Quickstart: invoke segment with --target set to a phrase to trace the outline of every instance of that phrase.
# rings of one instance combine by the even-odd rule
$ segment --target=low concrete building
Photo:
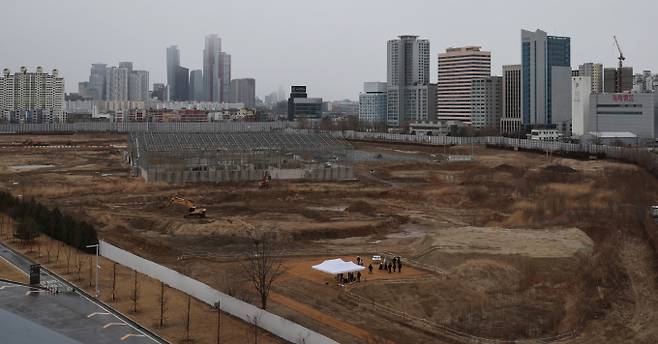
[[[658,94],[647,93],[643,94],[615,93],[592,94],[590,98],[589,114],[587,132],[629,132],[638,136],[638,142],[655,141],[658,136]]]

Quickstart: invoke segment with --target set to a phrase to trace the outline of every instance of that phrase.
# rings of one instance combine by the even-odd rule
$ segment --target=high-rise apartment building
[[[365,82],[363,88],[363,92],[359,94],[359,116],[358,114],[359,121],[372,124],[377,123],[385,123],[387,112],[387,82]]]
[[[604,68],[604,93],[616,93],[616,88],[617,76],[619,72],[617,68]],[[633,88],[633,67],[622,67],[621,74],[621,92],[630,92]]]
[[[204,95],[203,78],[203,74],[202,70],[194,70],[190,72],[190,80],[189,84],[190,94],[189,99],[193,101],[204,101],[205,99]]]
[[[91,97],[95,100],[103,100],[105,96],[105,80],[107,64],[96,64],[92,64],[89,80],[89,93]]]
[[[521,72],[522,66],[520,65],[503,65],[502,88],[502,112],[500,128],[503,134],[521,133],[523,125],[522,120],[522,100],[521,102],[522,94]]]
[[[603,93],[603,65],[598,63],[586,63],[579,66],[579,71],[578,75],[573,75],[571,76],[590,77],[591,81],[591,93]]]
[[[52,74],[44,73],[43,67],[37,67],[36,72],[28,72],[26,67],[21,67],[20,71],[11,76],[10,69],[4,69],[3,74],[0,78],[0,120],[13,123],[50,123],[67,121],[64,111],[64,79],[60,77],[57,69],[52,70]]]
[[[454,120],[468,123],[472,123],[472,115],[471,84],[473,80],[483,79],[491,76],[491,53],[487,51],[480,51],[481,48],[476,46],[467,46],[469,47],[448,48],[445,53],[438,54],[438,74],[436,102],[437,112],[437,119],[442,120]]]
[[[111,101],[128,101],[128,92],[129,70],[125,68],[114,67],[106,68],[105,79],[105,93],[104,100]]]
[[[412,122],[434,120],[436,108],[435,99],[435,85],[430,84],[429,66],[430,60],[429,56],[430,42],[425,39],[418,39],[418,36],[406,35],[387,42],[387,125],[394,127],[404,126]]]
[[[522,30],[521,36],[522,60],[522,119],[525,127],[555,127],[564,133],[571,119],[571,89],[570,37],[548,36],[546,32],[539,30],[535,32]]]
[[[498,132],[502,113],[502,77],[498,76],[490,76],[485,78],[472,80],[471,85],[470,99],[471,109],[471,120],[473,128],[484,129],[489,129]]]
[[[135,70],[130,72],[129,76],[128,89],[128,99],[131,101],[149,101],[149,96],[148,94],[149,90],[149,72],[141,70]]]
[[[166,51],[167,78],[167,83],[169,91],[170,92],[174,92],[176,88],[176,83],[175,78],[177,67],[180,66],[180,51],[178,47],[174,45],[167,48]],[[173,93],[168,96],[173,99]]]
[[[230,86],[231,82],[231,55],[221,51],[218,55],[217,62],[218,70],[217,77],[219,81],[219,89],[220,95],[219,102],[228,103],[229,101],[231,90]]]
[[[219,74],[219,54],[221,51],[221,38],[215,34],[205,36],[205,43],[203,53],[203,79],[205,100],[210,101],[219,102],[221,97]]]
[[[244,78],[242,79],[235,79],[231,80],[230,85],[230,96],[227,102],[232,103],[242,103],[246,107],[251,109],[255,108],[256,103],[256,99],[255,93],[256,83],[255,79],[251,78]]]

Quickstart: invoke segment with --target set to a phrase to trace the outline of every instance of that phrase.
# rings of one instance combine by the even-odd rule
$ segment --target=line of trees
[[[9,193],[0,191],[0,211],[7,214],[20,224],[17,227],[16,237],[22,240],[32,241],[39,233],[47,235],[51,238],[65,243],[82,251],[91,252],[86,246],[98,243],[97,237],[97,233],[93,225],[83,221],[79,221],[68,215],[62,213],[58,208],[50,209],[42,204],[37,202],[32,198],[28,200],[24,200],[13,196]]]

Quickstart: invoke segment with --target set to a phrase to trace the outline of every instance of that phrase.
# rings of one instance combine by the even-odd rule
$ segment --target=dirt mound
[[[544,171],[549,172],[564,174],[573,174],[578,172],[574,169],[568,166],[562,165],[550,165],[543,168]]]
[[[522,277],[522,273],[512,266],[504,263],[491,260],[470,260],[455,267],[452,271],[453,276],[459,279],[460,283],[475,291],[488,293],[495,292],[504,292],[515,291],[519,288]]]
[[[520,168],[504,163],[492,168],[496,172],[501,172],[508,173],[514,176],[520,176],[524,174],[524,171]]]
[[[351,212],[358,212],[364,214],[371,214],[375,213],[376,209],[371,205],[368,203],[364,201],[358,201],[351,203],[346,209],[346,211]]]

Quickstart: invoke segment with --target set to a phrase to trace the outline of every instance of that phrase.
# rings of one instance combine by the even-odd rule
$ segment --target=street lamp
[[[96,250],[96,265],[95,284],[95,297],[98,298],[100,294],[99,286],[98,282],[100,265],[99,264],[99,244],[96,244],[92,245],[88,245],[85,247],[90,248],[95,248]]]

